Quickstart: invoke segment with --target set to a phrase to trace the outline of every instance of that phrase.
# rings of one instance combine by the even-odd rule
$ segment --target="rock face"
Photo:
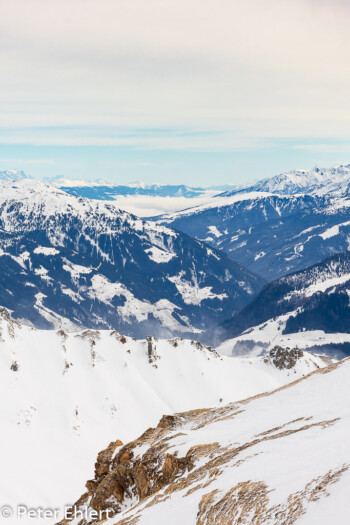
[[[177,429],[181,414],[174,416],[164,416],[155,429],[150,428],[138,439],[124,446],[121,441],[111,442],[107,448],[99,453],[95,466],[95,478],[86,483],[87,491],[72,508],[70,513],[77,516],[83,505],[88,504],[91,509],[98,512],[100,518],[118,514],[134,500],[141,501],[157,493],[162,489],[172,484],[177,478],[190,471],[194,466],[194,460],[206,455],[212,447],[194,447],[189,450],[185,457],[180,458],[173,454],[167,452],[169,430]],[[64,519],[59,525],[66,525],[70,520]],[[84,520],[81,524],[89,523],[89,520]]]
[[[321,523],[345,523],[348,505],[345,495],[350,479],[347,439],[350,423],[347,401],[349,393],[350,363],[349,359],[314,372],[279,389],[219,408],[197,410],[163,417],[156,428],[150,428],[139,438],[124,446],[114,441],[98,457],[95,467],[95,479],[86,483],[87,491],[70,510],[74,516],[84,509],[88,512],[78,525],[98,523],[104,515],[113,516],[112,525],[179,524],[179,515],[185,525],[268,525],[295,524],[301,516],[307,525],[318,523],[320,512],[324,519]],[[284,354],[277,348],[272,357],[279,366],[289,367],[292,360],[299,358],[296,349]],[[89,518],[89,513],[98,512],[99,518]],[[61,521],[59,525],[68,525],[70,519]],[[332,454],[328,452],[332,442]],[[301,468],[307,463],[308,469]]]

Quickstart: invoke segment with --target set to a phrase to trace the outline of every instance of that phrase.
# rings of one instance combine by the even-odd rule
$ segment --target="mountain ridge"
[[[349,389],[350,364],[348,359],[312,372],[306,376],[280,388],[219,408],[197,410],[162,417],[156,428],[150,428],[136,440],[125,445],[117,440],[99,454],[95,467],[95,478],[86,483],[86,491],[71,509],[74,514],[83,509],[87,511],[81,525],[96,523],[97,519],[89,516],[89,511],[96,511],[100,518],[109,511],[116,524],[137,523],[144,525],[167,522],[171,525],[178,523],[179,515],[183,522],[199,525],[218,523],[256,525],[260,523],[275,525],[282,523],[294,523],[302,518],[304,524],[327,523],[335,519],[341,523],[349,508],[348,500],[345,496],[350,478],[346,438],[350,424],[346,401]],[[59,524],[66,525],[72,520],[66,519]]]
[[[221,193],[219,196],[227,196],[232,195],[237,192],[244,192],[259,191],[275,193],[281,195],[292,195],[300,193],[307,194],[312,194],[320,196],[333,194],[339,196],[349,195],[350,189],[350,164],[339,164],[329,168],[320,168],[316,166],[312,169],[305,170],[301,169],[294,170],[260,180],[256,183],[250,184],[236,190]]]
[[[53,508],[63,507],[77,494],[90,474],[90,461],[104,446],[107,438],[116,435],[125,442],[135,439],[145,428],[156,425],[163,414],[202,408],[204,406],[218,406],[280,386],[328,363],[324,358],[306,353],[294,360],[291,368],[278,368],[273,361],[262,358],[245,359],[222,357],[216,352],[194,340],[175,338],[167,340],[151,338],[135,340],[116,331],[85,330],[72,333],[62,330],[37,330],[24,325],[11,318],[6,310],[0,308],[0,390],[3,401],[0,407],[2,442],[4,450],[17,452],[3,455],[0,492],[8,504],[16,507],[20,495],[22,502]]]
[[[232,319],[224,322],[218,328],[216,335],[221,342],[225,340],[232,340],[232,347],[239,346],[248,348],[251,340],[251,347],[258,347],[261,340],[261,347],[268,347],[277,336],[286,339],[292,335],[294,339],[299,332],[303,337],[314,332],[321,340],[326,339],[325,346],[332,346],[331,341],[333,336],[335,350],[338,344],[341,350],[342,339],[340,334],[349,334],[350,326],[350,311],[349,302],[350,280],[350,252],[347,251],[330,257],[304,270],[289,274],[266,285],[256,298]],[[348,338],[344,337],[344,343],[348,343]],[[324,337],[328,334],[333,334],[330,338]],[[225,346],[229,346],[229,341]]]
[[[17,181],[22,180],[31,179],[31,176],[26,172],[22,170],[21,171],[13,170],[3,170],[5,171],[0,171],[0,181]]]
[[[203,331],[207,326],[224,317],[224,310],[238,311],[263,284],[263,280],[222,254],[180,232],[143,220],[117,208],[112,204],[75,197],[37,181],[21,181],[13,184],[0,183],[0,255],[3,271],[0,277],[0,304],[10,309],[17,318],[26,319],[38,327],[89,328],[113,328],[134,336],[183,334]]]
[[[175,228],[207,243],[211,246],[226,252],[230,257],[269,281],[291,272],[305,268],[337,252],[341,252],[347,249],[350,232],[350,199],[342,199],[326,196],[302,195],[274,195],[265,193],[254,192],[238,194],[223,198],[220,205],[215,198],[212,203],[183,211],[167,214],[156,219],[157,223]]]

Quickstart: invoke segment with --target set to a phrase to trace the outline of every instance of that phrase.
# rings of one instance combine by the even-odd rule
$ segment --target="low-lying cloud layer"
[[[139,195],[127,196],[120,196],[115,197],[116,206],[122,209],[141,217],[153,217],[167,213],[186,209],[194,206],[198,206],[203,204],[207,204],[212,201],[212,195],[219,193],[216,191],[208,191],[207,195],[192,198],[178,197],[143,196]]]

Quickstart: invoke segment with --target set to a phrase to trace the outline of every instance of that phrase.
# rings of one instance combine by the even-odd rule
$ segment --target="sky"
[[[162,183],[185,183],[191,185],[241,184],[296,168],[308,168],[350,162],[350,47],[349,42],[350,2],[345,0],[125,0],[0,0],[0,169],[23,169],[36,177],[52,177],[60,175],[73,178],[104,179],[120,184],[138,180]]]

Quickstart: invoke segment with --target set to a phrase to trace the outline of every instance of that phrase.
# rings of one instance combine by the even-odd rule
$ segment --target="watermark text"
[[[78,518],[80,520],[84,519],[88,521],[92,520],[96,521],[97,520],[107,519],[113,517],[114,513],[112,510],[108,509],[102,511],[98,511],[89,507],[83,507],[78,509],[69,505],[65,506],[64,508],[32,507],[20,504],[16,506],[6,505],[0,506],[0,520],[3,519],[23,519],[24,523],[25,520],[52,519],[58,520],[60,519],[73,520]]]

